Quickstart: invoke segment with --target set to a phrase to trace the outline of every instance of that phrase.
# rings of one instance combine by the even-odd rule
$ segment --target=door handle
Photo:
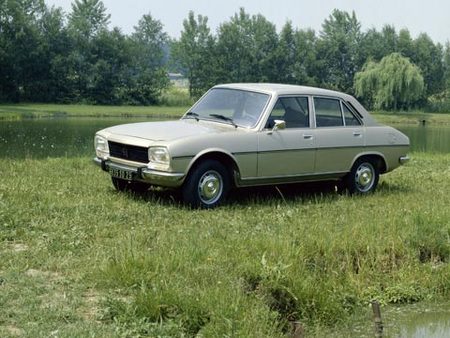
[[[313,139],[313,135],[309,134],[304,134],[303,137],[305,139]]]
[[[361,132],[355,131],[353,132],[353,136],[358,137],[359,137],[363,134]]]

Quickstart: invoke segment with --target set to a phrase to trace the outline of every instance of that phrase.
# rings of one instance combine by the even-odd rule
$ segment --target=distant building
[[[189,86],[189,82],[188,80],[183,74],[179,73],[168,73],[168,76],[171,83],[176,87],[186,88]]]

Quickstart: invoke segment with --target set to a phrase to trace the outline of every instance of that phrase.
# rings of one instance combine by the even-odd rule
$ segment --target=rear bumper
[[[101,167],[104,171],[108,172],[112,169],[122,170],[133,173],[133,175],[137,181],[141,181],[149,183],[153,185],[167,187],[177,187],[181,186],[184,180],[185,174],[183,173],[175,173],[158,171],[149,169],[145,166],[141,167],[135,167],[127,165],[115,163],[109,160],[102,160],[97,157],[96,156],[93,160],[95,164]]]
[[[409,163],[410,157],[406,155],[407,156],[401,156],[399,159],[399,163],[402,165],[407,163],[408,161]]]

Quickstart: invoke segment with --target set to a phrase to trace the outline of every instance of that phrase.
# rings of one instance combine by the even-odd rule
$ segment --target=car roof
[[[237,89],[261,92],[269,94],[286,95],[297,95],[299,94],[310,95],[327,96],[340,97],[344,99],[347,99],[351,96],[341,92],[325,89],[319,88],[306,86],[294,85],[271,83],[232,83],[230,84],[223,84],[215,86],[214,88],[222,88]]]
[[[314,87],[295,85],[272,83],[232,83],[228,84],[222,84],[214,86],[213,88],[223,88],[244,90],[268,94],[276,97],[284,95],[306,95],[325,96],[339,98],[352,104],[352,105],[364,119],[364,124],[367,126],[374,126],[378,124],[361,104],[353,96],[340,92],[332,90]]]

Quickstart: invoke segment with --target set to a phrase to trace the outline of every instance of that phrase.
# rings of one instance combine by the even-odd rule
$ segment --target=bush
[[[194,99],[191,98],[189,94],[188,88],[183,88],[171,86],[162,93],[159,104],[166,106],[190,106],[194,103]]]
[[[449,89],[440,93],[430,96],[427,101],[427,110],[438,113],[450,113],[450,89]]]

